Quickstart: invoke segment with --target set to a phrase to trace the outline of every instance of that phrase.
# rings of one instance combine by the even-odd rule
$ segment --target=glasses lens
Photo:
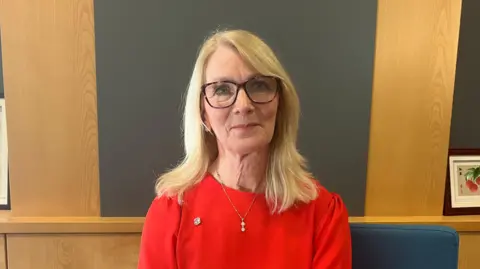
[[[236,93],[236,85],[232,83],[226,82],[220,82],[208,85],[205,89],[205,94],[209,101],[212,106],[217,107],[225,107],[231,105],[234,100]]]
[[[249,96],[253,102],[260,103],[264,103],[272,101],[275,97],[277,92],[278,86],[277,80],[273,77],[256,77],[247,82],[246,86],[245,86]]]

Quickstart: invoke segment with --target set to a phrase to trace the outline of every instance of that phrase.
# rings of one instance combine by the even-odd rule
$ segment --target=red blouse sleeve
[[[179,220],[180,220],[180,206],[179,206],[176,198],[158,197],[153,200],[146,215],[142,233],[139,254],[138,269],[176,269],[176,261],[175,248],[176,244]]]
[[[321,269],[325,268],[334,269],[352,269],[351,236],[347,210],[341,198],[336,194],[325,193],[324,195],[330,197],[323,207],[321,214],[320,222],[318,223],[316,236],[314,244],[315,250],[313,264],[313,269]]]

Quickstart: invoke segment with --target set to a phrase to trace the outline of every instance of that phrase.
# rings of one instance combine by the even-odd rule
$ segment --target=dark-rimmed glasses
[[[226,80],[207,83],[202,86],[202,91],[209,105],[214,108],[225,108],[234,104],[237,98],[240,89],[244,89],[249,99],[254,103],[259,104],[263,104],[271,102],[276,96],[280,88],[281,82],[279,78],[274,76],[255,76],[242,83],[237,83],[232,81]]]

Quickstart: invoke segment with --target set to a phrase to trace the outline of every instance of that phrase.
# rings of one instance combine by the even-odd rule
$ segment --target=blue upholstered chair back
[[[356,224],[352,222],[351,227],[352,241],[353,269],[457,269],[458,259],[459,237],[456,231],[452,228],[441,226],[409,225]]]

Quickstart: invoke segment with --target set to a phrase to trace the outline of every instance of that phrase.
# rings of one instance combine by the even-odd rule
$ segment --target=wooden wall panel
[[[136,269],[139,250],[140,238],[140,234],[130,234],[78,235],[59,234],[55,235],[7,235],[8,259],[8,269],[23,269],[27,268],[44,269],[60,268],[79,269]]]
[[[376,47],[370,137],[365,216],[408,215],[441,215],[442,210],[452,105],[461,8],[461,0],[399,0],[395,1],[379,0],[378,5]]]
[[[0,234],[0,269],[7,269],[7,262],[6,251],[6,247],[5,234]]]
[[[17,0],[2,2],[2,47],[4,76],[10,153],[10,171],[12,214],[16,216],[99,216],[98,132],[97,123],[93,0],[76,0],[66,1],[44,0]]]
[[[478,257],[478,246],[480,246],[480,232],[472,232],[470,233],[460,233],[460,239],[459,262],[459,269],[478,269],[480,264]]]

